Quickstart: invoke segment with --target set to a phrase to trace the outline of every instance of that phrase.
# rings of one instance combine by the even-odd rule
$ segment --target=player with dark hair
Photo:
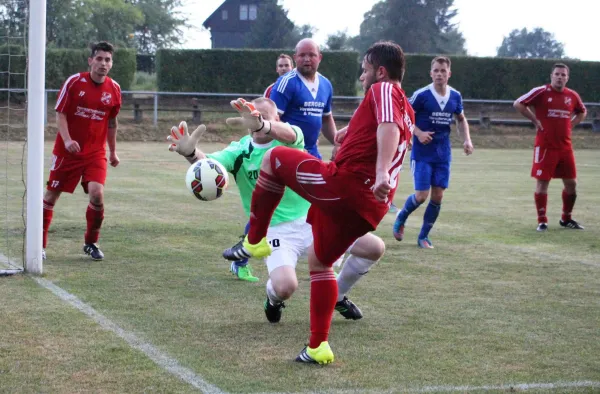
[[[552,66],[550,84],[537,87],[517,99],[514,103],[515,109],[534,124],[537,130],[531,174],[536,180],[536,186],[534,198],[538,219],[537,231],[546,231],[548,227],[547,208],[549,182],[553,177],[562,179],[564,187],[562,192],[563,210],[559,225],[564,228],[584,230],[582,226],[571,217],[577,195],[576,190],[577,180],[575,160],[571,140],[572,128],[585,119],[587,111],[578,93],[566,87],[570,71],[568,66],[563,63],[557,63]]]
[[[105,257],[97,244],[104,215],[104,185],[107,173],[106,143],[109,148],[109,163],[115,168],[120,162],[116,152],[117,116],[121,106],[121,90],[119,84],[108,76],[113,64],[114,47],[108,42],[100,42],[93,45],[88,59],[89,71],[72,75],[65,81],[59,92],[55,108],[57,115],[58,134],[54,145],[52,163],[43,203],[43,255],[44,259],[48,230],[52,220],[54,207],[62,192],[73,193],[80,180],[85,193],[89,195],[89,203],[86,213],[87,228],[85,233],[83,251],[94,260],[101,260]]]
[[[408,197],[402,209],[398,212],[393,228],[394,237],[399,241],[403,240],[405,223],[409,215],[428,199],[431,189],[431,197],[424,214],[422,227],[417,239],[418,247],[429,249],[434,248],[428,236],[440,212],[443,195],[449,184],[451,162],[452,158],[450,138],[452,119],[456,118],[458,130],[464,137],[463,147],[465,154],[470,155],[473,151],[468,123],[464,113],[461,93],[448,85],[448,81],[451,75],[451,62],[449,58],[444,56],[439,56],[432,59],[430,73],[432,83],[416,91],[410,99],[416,120],[411,157],[411,167],[414,178],[414,185],[415,193]]]
[[[205,155],[197,146],[200,137],[205,128],[204,124],[200,126],[189,136],[186,122],[181,122],[179,128],[173,127],[168,140],[172,141],[169,150],[177,152],[193,164],[198,160],[208,157],[219,162],[234,176],[246,215],[249,215],[252,193],[255,188],[262,160],[267,151],[276,146],[285,146],[301,151],[305,148],[302,131],[297,127],[279,121],[275,104],[268,98],[260,97],[250,102],[240,99],[231,102],[232,106],[239,112],[240,117],[227,119],[228,124],[246,129],[248,134],[238,141],[234,141],[227,148]],[[310,225],[306,221],[309,203],[291,190],[287,189],[271,220],[267,235],[273,250],[272,254],[265,259],[269,275],[266,285],[266,299],[263,305],[267,320],[272,323],[280,322],[285,301],[296,291],[298,284],[295,268],[299,257],[305,255],[313,239]],[[354,243],[349,249],[350,255],[346,261],[349,268],[338,277],[339,291],[335,308],[344,318],[356,320],[362,318],[362,311],[345,295],[383,254],[385,247],[383,241],[373,234],[366,234]],[[270,123],[268,127],[255,132],[248,128],[256,123],[255,117],[259,117]]]
[[[266,235],[273,212],[279,203],[287,186],[311,203],[307,221],[312,225],[313,245],[309,250],[308,259],[311,283],[310,296],[310,321],[311,333],[309,342],[295,360],[301,362],[327,364],[335,359],[328,342],[329,330],[339,288],[331,266],[356,240],[376,228],[387,212],[397,187],[399,174],[414,121],[414,114],[401,87],[405,63],[404,53],[399,45],[391,42],[378,42],[368,49],[363,60],[363,72],[360,78],[366,95],[342,135],[336,136],[341,145],[334,160],[326,163],[305,152],[282,147],[273,148],[265,154],[250,208],[250,231],[245,239],[224,253],[224,257],[234,260],[244,257],[263,257],[272,253]],[[254,128],[260,130],[271,127],[268,121],[259,119]],[[340,276],[344,275],[344,269],[357,269],[344,264]]]

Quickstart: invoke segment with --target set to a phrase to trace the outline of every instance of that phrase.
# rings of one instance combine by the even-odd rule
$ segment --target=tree
[[[366,13],[360,27],[360,34],[352,39],[353,46],[363,52],[373,43],[380,40],[393,40],[402,46],[405,52],[413,53],[448,54],[466,54],[464,46],[465,41],[456,24],[452,22],[458,12],[453,6],[454,0],[384,0],[377,3]]]
[[[564,45],[556,40],[553,34],[541,28],[536,28],[529,32],[525,27],[521,30],[516,29],[503,39],[501,46],[497,49],[497,56],[502,57],[529,58],[564,58]]]
[[[143,22],[135,25],[135,33],[134,44],[140,54],[151,54],[155,53],[157,49],[170,48],[179,45],[183,43],[183,33],[182,28],[187,25],[187,18],[182,15],[176,10],[183,5],[181,0],[127,0],[142,12],[143,16]]]
[[[326,48],[330,50],[349,50],[353,49],[352,42],[352,37],[348,34],[347,30],[342,30],[344,31],[339,31],[335,33],[328,36],[326,40]]]
[[[314,27],[310,25],[297,26],[288,18],[288,11],[283,8],[277,0],[268,0],[260,4],[259,11],[250,31],[246,38],[246,46],[250,48],[294,48],[299,39],[311,37],[315,31]]]

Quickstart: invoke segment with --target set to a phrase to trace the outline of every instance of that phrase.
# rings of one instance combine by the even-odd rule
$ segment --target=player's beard
[[[299,66],[297,69],[303,77],[312,79],[316,75],[317,69],[312,67],[313,66]]]

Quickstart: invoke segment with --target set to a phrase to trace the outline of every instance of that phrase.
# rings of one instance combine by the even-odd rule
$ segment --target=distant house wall
[[[213,31],[211,35],[211,44],[213,49],[218,48],[245,48],[245,41],[244,37],[245,33],[237,32],[221,32]]]
[[[244,35],[250,31],[256,17],[260,11],[260,5],[263,0],[227,0],[203,23],[204,27],[209,28],[211,32],[211,42],[212,48],[245,48],[245,39]]]

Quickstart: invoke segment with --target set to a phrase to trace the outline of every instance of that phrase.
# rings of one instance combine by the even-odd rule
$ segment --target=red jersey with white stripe
[[[565,87],[562,91],[557,91],[549,84],[533,88],[530,92],[517,99],[522,104],[535,107],[535,116],[542,124],[543,130],[537,130],[535,145],[550,149],[572,149],[571,140],[572,125],[571,120],[573,114],[584,113],[586,109],[579,95],[574,91]]]
[[[387,82],[380,82],[372,85],[366,92],[365,97],[351,118],[345,138],[334,160],[339,169],[364,175],[374,184],[376,175],[377,145],[377,128],[382,123],[395,123],[400,129],[399,143],[390,168],[390,177],[393,188],[390,198],[392,200],[397,184],[397,179],[406,152],[407,144],[414,128],[414,112],[408,101],[404,92],[399,85]]]
[[[270,98],[271,92],[275,84],[274,82],[273,84],[269,85],[266,89],[263,95],[263,97],[268,98]]]
[[[86,158],[106,155],[106,142],[108,130],[108,120],[117,116],[122,102],[120,85],[107,76],[102,84],[98,84],[92,80],[89,72],[74,74],[66,80],[59,92],[55,110],[66,115],[69,133],[72,140],[77,141],[81,149],[80,153],[71,153],[66,150],[60,133],[58,132],[53,151],[54,155],[64,157],[75,157]]]

